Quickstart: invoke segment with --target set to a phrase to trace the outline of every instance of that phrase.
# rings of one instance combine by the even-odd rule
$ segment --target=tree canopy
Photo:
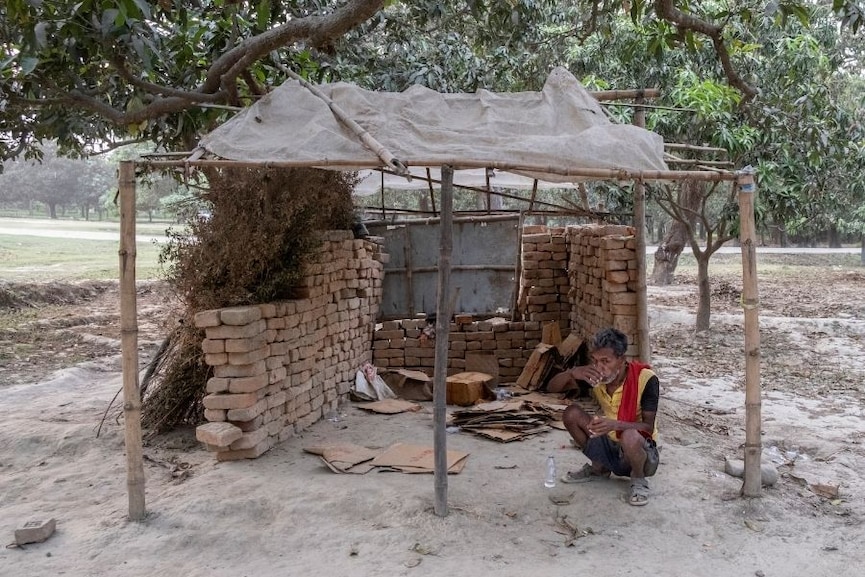
[[[764,9],[760,3],[692,3],[685,0],[569,0],[477,0],[400,2],[392,0],[194,0],[4,0],[0,14],[0,159],[39,154],[38,141],[56,138],[63,151],[85,151],[128,139],[147,139],[170,149],[189,149],[199,136],[225,118],[223,107],[245,106],[284,80],[285,64],[316,80],[346,79],[397,90],[418,81],[440,90],[515,89],[534,86],[554,64],[564,43],[574,47],[588,40],[609,38],[624,11],[649,37],[646,54],[631,54],[632,64],[673,51],[697,51],[701,45],[711,46],[714,70],[748,99],[760,88],[747,67],[749,43],[742,33],[762,18],[781,23],[792,17],[807,22],[811,6],[803,0],[774,0]],[[861,0],[833,0],[833,8],[844,27],[856,32],[864,19]]]

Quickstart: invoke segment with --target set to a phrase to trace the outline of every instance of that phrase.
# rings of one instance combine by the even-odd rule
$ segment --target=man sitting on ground
[[[659,399],[659,380],[649,366],[625,358],[628,344],[626,335],[615,329],[609,328],[598,331],[593,340],[590,353],[592,364],[573,368],[558,374],[548,382],[547,391],[554,393],[578,389],[581,381],[591,385],[593,396],[600,405],[602,415],[592,416],[575,404],[568,407],[563,414],[563,422],[577,445],[590,460],[581,470],[567,473],[561,480],[566,483],[575,483],[607,478],[612,474],[631,477],[629,504],[637,506],[646,505],[648,498],[648,483],[645,477],[654,475],[658,464],[658,454],[655,439],[657,432],[655,420]]]

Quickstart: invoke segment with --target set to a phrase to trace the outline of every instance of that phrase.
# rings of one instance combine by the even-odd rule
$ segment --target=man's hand
[[[594,387],[600,382],[603,376],[593,365],[586,365],[584,366],[580,366],[570,369],[570,373],[573,378],[577,380],[581,380],[587,382]]]
[[[591,437],[600,437],[607,434],[616,428],[617,421],[602,417],[594,416],[588,425],[588,431]]]

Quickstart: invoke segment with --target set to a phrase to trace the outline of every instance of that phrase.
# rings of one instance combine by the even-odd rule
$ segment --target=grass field
[[[119,275],[119,222],[5,218],[0,218],[0,279],[17,282],[40,281],[117,279]],[[758,258],[759,275],[788,276],[819,274],[819,267],[861,268],[858,254],[760,254]],[[141,280],[159,278],[160,268],[158,261],[161,246],[153,242],[138,242],[137,247],[137,278]],[[715,254],[710,265],[710,275],[741,275],[741,258],[739,254]],[[135,231],[140,236],[163,237],[170,224],[138,222]],[[696,263],[690,254],[682,254],[676,274],[685,275],[696,275]],[[64,237],[36,236],[21,233],[23,228],[36,234],[55,232],[68,235]],[[76,234],[83,236],[101,236],[103,240],[75,238]],[[653,264],[653,257],[648,255],[647,264],[650,274]]]
[[[18,282],[32,281],[89,280],[115,279],[119,277],[119,234],[117,241],[79,239],[0,234],[0,279]],[[148,242],[138,242],[136,253],[136,278],[141,280],[159,278],[158,256],[162,246]]]

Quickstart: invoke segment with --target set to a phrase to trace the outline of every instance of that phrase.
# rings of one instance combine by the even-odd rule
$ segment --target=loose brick
[[[212,422],[201,425],[196,428],[196,438],[201,442],[211,445],[221,447],[227,447],[242,437],[243,433],[240,428],[230,423],[224,422]]]

